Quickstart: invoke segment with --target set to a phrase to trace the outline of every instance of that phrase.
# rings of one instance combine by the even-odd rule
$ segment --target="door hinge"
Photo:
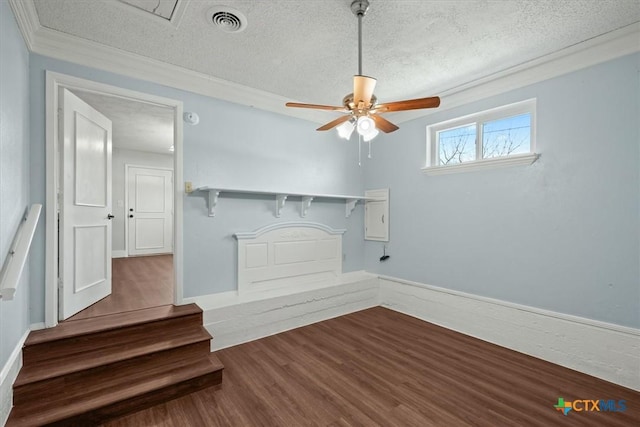
[[[58,278],[58,288],[61,289],[63,288],[63,282],[61,278]]]

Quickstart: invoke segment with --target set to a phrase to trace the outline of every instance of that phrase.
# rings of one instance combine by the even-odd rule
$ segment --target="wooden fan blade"
[[[374,121],[376,125],[376,127],[386,133],[394,132],[395,131],[399,129],[399,127],[387,120],[381,116],[376,114],[369,115]]]
[[[356,109],[360,102],[364,102],[365,107],[369,107],[371,104],[371,100],[376,84],[376,79],[368,76],[354,75],[354,82],[353,99]]]
[[[285,105],[288,107],[302,108],[317,109],[321,110],[338,111],[349,111],[343,106],[331,106],[325,105],[311,104],[291,102],[287,102]]]
[[[318,128],[317,127],[317,131],[326,131],[347,121],[351,118],[351,115],[347,114],[342,116],[341,116],[334,120]]]
[[[379,112],[386,112],[401,111],[418,109],[429,108],[434,108],[440,105],[440,97],[429,97],[427,98],[422,98],[386,103],[377,105],[374,109],[374,111]]]

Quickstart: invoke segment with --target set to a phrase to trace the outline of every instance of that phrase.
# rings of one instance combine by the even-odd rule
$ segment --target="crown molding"
[[[292,100],[272,93],[252,88],[140,55],[128,52],[47,28],[40,25],[33,0],[9,0],[26,43],[31,52],[78,64],[199,94],[275,113],[321,123],[328,121],[334,116],[331,112],[288,108],[283,105]],[[461,82],[451,87],[432,91],[440,94],[442,101],[438,110],[418,110],[390,114],[391,120],[397,123],[404,122],[479,100],[640,51],[640,23],[635,23],[550,54],[470,82]]]
[[[596,37],[510,68],[470,82],[458,84],[452,87],[438,91],[442,100],[438,109],[432,110],[416,110],[404,113],[398,113],[393,117],[392,122],[400,123],[426,116],[536,83],[566,74],[640,51],[640,22],[638,22]]]
[[[33,52],[34,46],[34,37],[39,28],[41,27],[34,3],[30,0],[26,1],[16,0],[8,0],[10,6],[13,12],[24,40],[29,50]]]
[[[61,60],[171,87],[247,106],[316,122],[325,122],[334,116],[322,111],[289,109],[284,104],[291,100],[282,96],[241,85],[198,72],[81,38],[44,27],[40,24],[36,9],[32,0],[8,0],[11,6],[27,46],[31,52]]]

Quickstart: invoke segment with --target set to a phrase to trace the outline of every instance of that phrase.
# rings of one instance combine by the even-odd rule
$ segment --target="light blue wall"
[[[365,246],[365,267],[370,271],[479,295],[633,327],[640,327],[640,212],[639,135],[640,112],[639,55],[635,54],[467,105],[404,123],[399,131],[376,142],[375,159],[365,167],[366,188],[391,187],[389,260],[381,264],[382,244],[369,242]],[[419,170],[425,163],[426,125],[533,97],[537,98],[539,160],[533,165],[441,176],[425,176]]]
[[[4,264],[19,224],[29,205],[29,83],[28,79],[29,67],[29,55],[10,8],[6,1],[0,1],[0,265]],[[10,301],[0,299],[0,370],[4,366],[20,339],[29,328],[29,271],[26,267],[14,298]]]
[[[32,135],[31,165],[32,171],[32,197],[34,201],[44,203],[45,197],[45,109],[45,69],[182,101],[185,111],[198,112],[201,123],[196,126],[184,125],[184,179],[197,185],[215,185],[242,188],[269,189],[273,188],[291,191],[347,194],[363,192],[363,172],[357,165],[356,145],[338,140],[333,133],[316,133],[312,123],[258,110],[219,100],[37,55],[31,55],[30,79],[31,91]],[[286,204],[281,218],[275,218],[273,212],[274,201],[221,198],[216,218],[207,217],[204,193],[184,197],[184,296],[188,297],[236,289],[235,260],[236,243],[231,236],[233,232],[253,230],[274,222],[300,220],[297,203]],[[344,203],[314,202],[307,220],[321,222],[336,228],[347,228],[344,244],[346,259],[343,271],[362,270],[362,207],[358,207],[351,218],[345,220]],[[32,322],[44,321],[44,227],[36,234],[34,259],[32,263]]]
[[[186,111],[196,111],[200,116],[200,124],[194,127],[185,124],[185,180],[193,181],[196,185],[218,184],[229,188],[284,189],[294,192],[349,194],[363,194],[363,174],[357,163],[357,144],[348,144],[337,138],[334,132],[320,133],[314,131],[316,126],[312,123],[223,102],[213,102],[202,96],[185,105]],[[275,198],[252,198],[221,195],[214,219],[206,215],[205,193],[195,193],[185,199],[185,282],[189,287],[184,293],[186,297],[236,289],[236,242],[232,236],[234,232],[254,230],[271,223],[300,220],[300,200],[287,200],[280,219],[274,218]],[[305,220],[324,223],[333,227],[348,229],[343,241],[346,258],[343,271],[362,270],[363,238],[362,206],[358,206],[350,218],[345,218],[344,202],[314,202]]]

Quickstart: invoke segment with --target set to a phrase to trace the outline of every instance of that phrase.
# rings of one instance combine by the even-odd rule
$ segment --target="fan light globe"
[[[357,121],[357,129],[358,133],[362,136],[365,141],[371,141],[374,137],[378,135],[379,131],[376,129],[374,120],[367,116],[360,116]]]
[[[375,124],[373,120],[369,117],[367,116],[362,116],[358,118],[357,123],[357,130],[360,135],[364,136],[373,130],[375,130]]]
[[[367,142],[371,141],[374,138],[379,134],[379,131],[375,128],[374,127],[371,131],[364,135],[363,136],[364,141]]]
[[[355,128],[355,123],[350,120],[348,121],[343,123],[336,128],[339,136],[340,137],[346,140],[349,140]]]

